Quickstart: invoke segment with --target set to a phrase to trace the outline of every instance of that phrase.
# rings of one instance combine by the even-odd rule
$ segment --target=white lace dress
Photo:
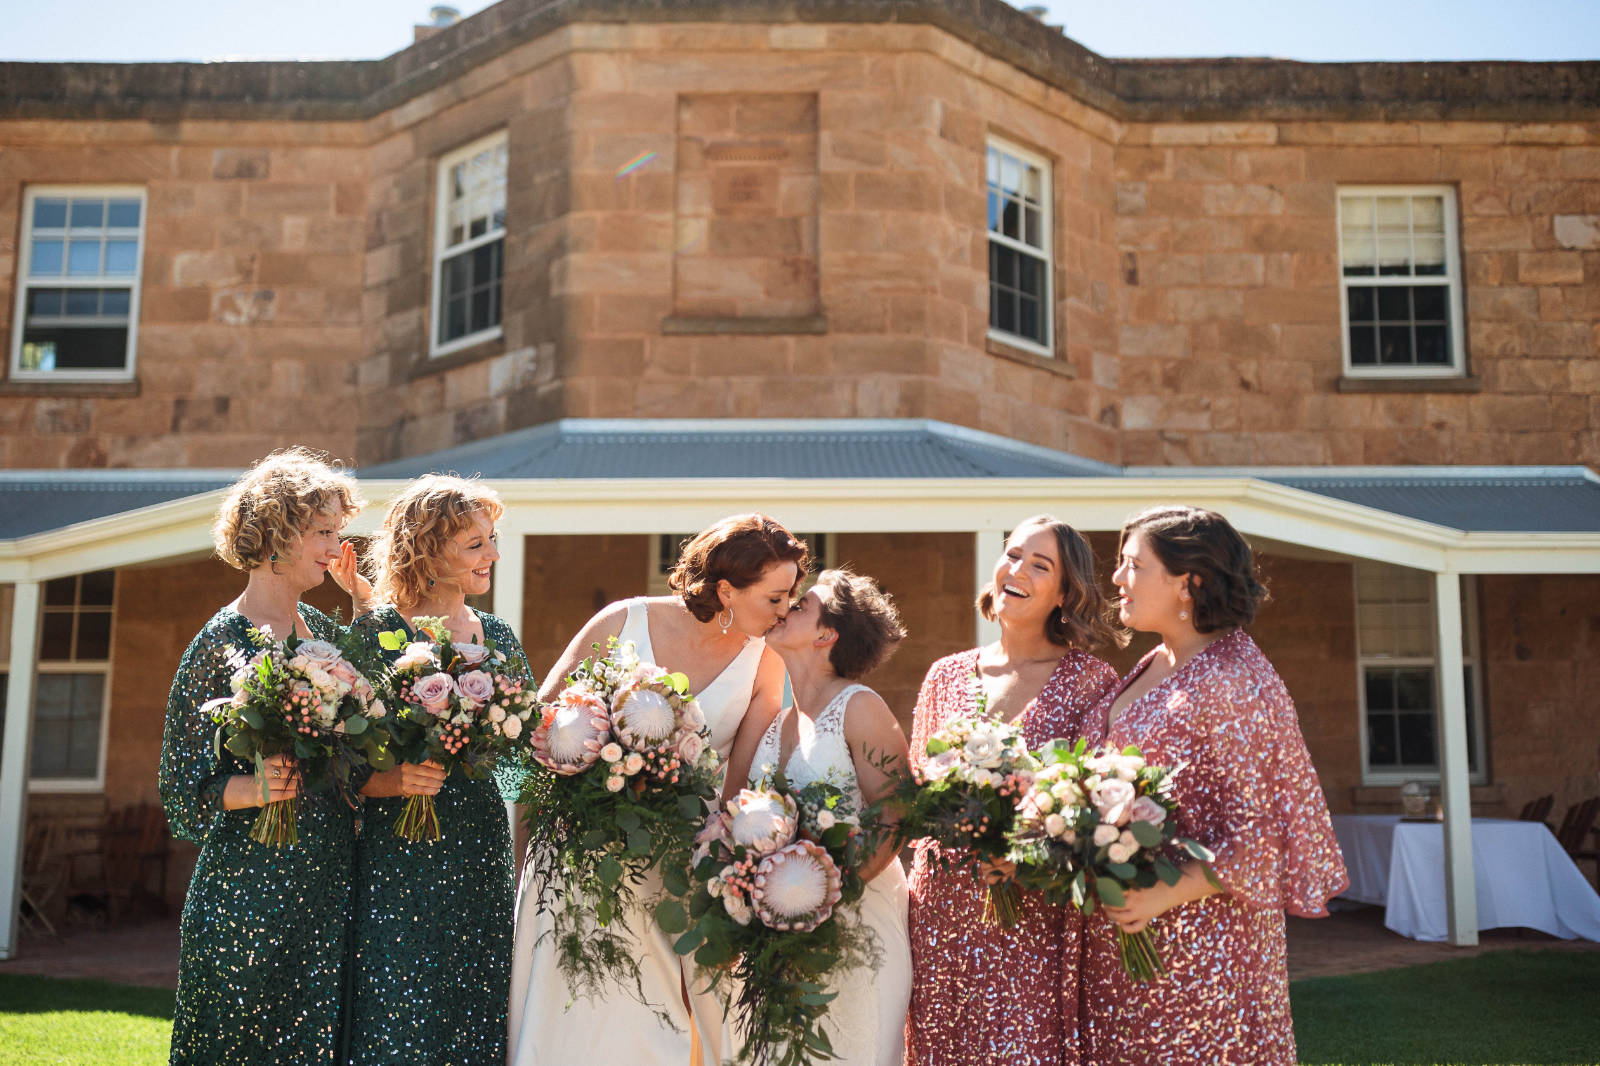
[[[701,992],[690,959],[680,957],[648,914],[631,915],[628,923],[636,941],[643,986],[650,1008],[619,988],[613,996],[575,1000],[557,965],[549,914],[538,913],[536,876],[530,861],[519,888],[508,1017],[508,1059],[512,1066],[691,1066],[691,1025],[698,1032],[707,1062],[718,1062],[735,1051],[722,1045],[723,1022],[720,998]],[[726,759],[751,697],[765,641],[752,637],[731,663],[696,696],[711,732],[711,746]],[[640,659],[672,670],[679,665],[656,661],[649,634],[647,599],[631,600],[619,640],[632,642]],[[636,889],[636,899],[649,902],[659,894],[660,878],[653,874]],[[651,1007],[662,1009],[672,1018],[674,1029],[662,1025]],[[692,1011],[683,1003],[686,986]]]
[[[908,893],[904,870],[897,857],[868,884],[859,905],[861,920],[874,932],[881,955],[877,969],[865,964],[837,974],[832,989],[839,994],[830,1002],[823,1023],[841,1066],[902,1066],[904,1033],[912,980],[907,921]],[[845,735],[845,719],[851,696],[868,688],[853,683],[839,692],[812,724],[803,714],[798,717],[798,744],[782,770],[796,789],[819,780],[844,790],[858,812],[864,807],[856,773]],[[791,708],[778,716],[760,740],[750,771],[752,784],[764,775],[764,767],[776,767],[781,759],[781,736],[785,719],[796,712]],[[733,1054],[739,1047],[736,1034],[729,1032],[723,1036],[724,1053]]]

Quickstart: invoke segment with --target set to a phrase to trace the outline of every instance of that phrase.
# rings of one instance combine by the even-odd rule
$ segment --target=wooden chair
[[[1552,793],[1547,795],[1531,800],[1523,806],[1517,820],[1539,822],[1544,822],[1548,817],[1555,801]]]
[[[1596,825],[1600,820],[1600,797],[1593,797],[1569,807],[1557,836],[1558,841],[1575,863],[1590,861],[1596,864],[1596,884],[1600,885],[1600,830]]]
[[[25,836],[23,870],[19,916],[25,930],[46,934],[59,940],[59,934],[47,913],[66,881],[67,869],[60,852],[61,833],[59,824],[48,818],[30,819]]]

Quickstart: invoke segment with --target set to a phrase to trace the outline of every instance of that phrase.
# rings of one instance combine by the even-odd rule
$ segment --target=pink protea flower
[[[619,738],[625,746],[633,750],[653,749],[672,740],[678,728],[678,716],[673,697],[675,693],[666,685],[656,681],[634,680],[617,692],[612,701],[612,721]]]
[[[757,867],[752,902],[756,915],[770,928],[803,932],[813,930],[830,916],[842,893],[842,875],[825,849],[809,840],[798,840],[766,856]]]
[[[733,844],[746,847],[764,855],[783,847],[794,839],[798,823],[798,807],[793,798],[773,790],[744,789],[726,806],[731,819],[729,831]]]
[[[575,686],[563,690],[555,702],[545,708],[539,725],[533,735],[534,756],[541,764],[559,774],[568,775],[581,773],[595,763],[610,731],[610,720],[603,700],[587,689]]]

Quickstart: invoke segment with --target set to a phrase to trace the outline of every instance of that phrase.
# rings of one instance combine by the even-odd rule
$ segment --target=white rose
[[[379,719],[385,716],[387,712],[385,704],[380,699],[373,699],[365,708],[364,713],[366,717],[373,719]]]
[[[1004,748],[997,735],[989,731],[975,733],[965,744],[964,749],[967,758],[973,765],[987,769],[998,766]]]
[[[1054,810],[1055,800],[1049,791],[1042,791],[1032,795],[1031,800],[1036,810],[1041,814],[1049,814]]]
[[[705,749],[704,740],[698,733],[688,733],[682,737],[678,744],[677,753],[684,762],[693,765],[698,760]]]
[[[925,779],[930,782],[938,781],[949,775],[958,765],[960,756],[955,749],[949,749],[927,759],[922,768],[922,774]]]
[[[490,707],[487,713],[490,720],[495,723],[503,722],[507,716],[505,709],[497,703]]]
[[[1117,843],[1120,837],[1120,831],[1115,825],[1102,824],[1095,827],[1092,839],[1095,846],[1104,847]]]
[[[1107,852],[1107,857],[1111,862],[1120,863],[1127,863],[1137,851],[1137,845],[1131,847],[1120,842],[1109,845]]]
[[[816,817],[817,826],[822,830],[825,831],[833,827],[836,823],[836,819],[832,812],[826,809],[818,810]]]
[[[749,924],[753,915],[751,907],[737,892],[725,892],[722,896],[723,907],[738,925],[744,926]]]
[[[509,739],[516,740],[523,730],[523,724],[520,719],[513,717],[508,717],[501,726],[505,736]]]
[[[1067,822],[1061,814],[1051,813],[1044,819],[1044,830],[1050,837],[1061,837],[1067,829]]]

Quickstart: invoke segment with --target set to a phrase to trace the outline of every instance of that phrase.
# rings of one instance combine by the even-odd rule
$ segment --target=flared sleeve
[[[1191,699],[1212,705],[1194,708],[1195,718],[1208,724],[1204,758],[1184,772],[1205,775],[1206,782],[1187,781],[1188,790],[1202,788],[1213,811],[1199,839],[1217,853],[1211,868],[1230,894],[1249,907],[1280,909],[1301,917],[1323,917],[1327,901],[1347,886],[1348,879],[1319,780],[1300,730],[1294,704],[1279,676],[1256,645],[1241,632],[1229,638],[1207,671],[1215,683],[1188,686],[1172,694],[1172,700]]]
[[[212,618],[183,653],[168,699],[158,774],[158,791],[173,835],[202,845],[216,816],[222,811],[222,793],[230,775],[248,772],[241,763],[225,751],[219,756],[215,747],[216,724],[201,709],[210,699],[231,695],[231,677],[248,653],[248,636],[228,616],[221,614]]]

